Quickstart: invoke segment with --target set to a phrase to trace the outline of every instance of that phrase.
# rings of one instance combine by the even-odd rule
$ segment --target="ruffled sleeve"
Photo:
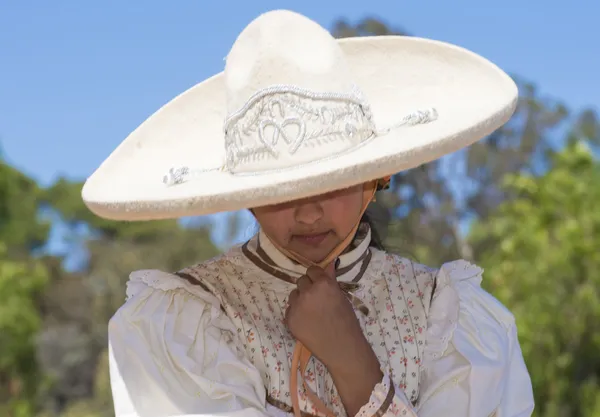
[[[209,293],[173,275],[158,271],[138,271],[131,275],[127,290],[128,299],[111,320],[109,326],[109,352],[111,384],[116,417],[137,417],[196,416],[222,413],[227,416],[261,416],[272,415],[266,410],[265,391],[259,372],[245,357],[234,336],[237,332],[230,320],[221,312],[219,301]]]
[[[513,315],[497,300],[481,288],[482,270],[466,261],[456,261],[444,265],[437,273],[435,294],[429,311],[425,355],[423,362],[419,401],[415,408],[407,399],[402,390],[391,383],[387,374],[381,383],[376,386],[369,403],[362,408],[357,417],[387,416],[452,417],[530,417],[534,406],[531,380],[522,356]]]

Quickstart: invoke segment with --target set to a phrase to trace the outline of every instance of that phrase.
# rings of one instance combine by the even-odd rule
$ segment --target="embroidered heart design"
[[[281,125],[282,128],[281,133],[283,138],[289,146],[288,150],[292,154],[294,154],[302,144],[305,138],[306,134],[306,124],[302,119],[298,118],[286,118]],[[290,129],[285,128],[289,126],[297,126],[297,131],[295,137],[295,139],[291,140],[293,136],[288,133]]]
[[[262,120],[259,125],[258,134],[260,141],[270,150],[273,155],[277,156],[278,154],[276,147],[280,137],[289,145],[288,150],[290,154],[294,154],[302,144],[306,135],[306,126],[304,121],[299,118],[293,117],[284,119],[281,123],[279,123],[271,119]],[[269,140],[266,136],[265,130],[268,126],[273,128],[273,133]],[[290,127],[295,127],[295,129],[290,129]]]

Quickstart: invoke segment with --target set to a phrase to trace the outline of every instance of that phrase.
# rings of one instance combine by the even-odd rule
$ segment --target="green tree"
[[[537,403],[536,415],[542,417],[600,417],[600,284],[600,167],[583,141],[572,141],[566,148],[551,158],[552,168],[543,175],[518,174],[506,176],[505,190],[514,195],[513,199],[500,205],[490,217],[473,228],[471,241],[478,250],[477,259],[486,270],[485,285],[516,314],[525,359],[532,377]]]
[[[28,255],[30,251],[38,249],[46,243],[50,225],[38,219],[39,207],[38,200],[42,192],[37,183],[29,177],[0,159],[0,240],[6,244],[6,249],[12,254],[18,253]]]
[[[8,257],[5,243],[0,241],[0,415],[15,417],[29,417],[34,415],[36,399],[40,385],[43,380],[40,376],[36,351],[36,337],[40,329],[42,320],[38,308],[38,300],[47,282],[47,274],[44,268],[40,263],[15,261]]]

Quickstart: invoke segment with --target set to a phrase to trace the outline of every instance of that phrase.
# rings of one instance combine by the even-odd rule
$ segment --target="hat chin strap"
[[[305,371],[312,354],[300,341],[296,341],[292,359],[290,381],[290,389],[292,400],[292,404],[295,417],[301,417],[301,412],[299,404],[298,379],[298,369],[302,378],[302,382],[308,397],[318,411],[329,417],[335,417],[335,414],[329,410],[319,397],[307,386],[305,376]],[[378,181],[372,181],[364,185],[363,194],[363,206],[356,224],[348,235],[319,263],[315,263],[294,252],[286,250],[278,245],[275,240],[270,239],[272,244],[283,254],[289,258],[296,261],[306,267],[317,266],[324,269],[339,256],[342,254],[354,238],[357,231],[360,225],[360,221],[368,206],[374,198],[377,187]]]

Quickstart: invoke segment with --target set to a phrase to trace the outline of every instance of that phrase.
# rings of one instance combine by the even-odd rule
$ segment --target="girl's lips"
[[[323,242],[328,236],[329,232],[324,233],[307,235],[293,235],[293,239],[303,244],[311,246],[317,246]]]

